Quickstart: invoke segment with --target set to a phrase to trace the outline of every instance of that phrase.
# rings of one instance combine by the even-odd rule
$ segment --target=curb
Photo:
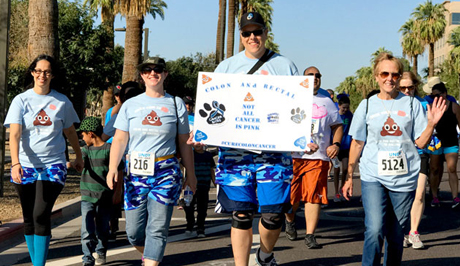
[[[81,215],[81,201],[79,196],[75,198],[67,201],[54,206],[52,211],[51,218],[51,226],[53,227],[64,222],[77,217]],[[23,234],[23,229],[24,227],[22,218],[21,218],[5,223],[0,226],[0,242],[3,242],[19,235]]]

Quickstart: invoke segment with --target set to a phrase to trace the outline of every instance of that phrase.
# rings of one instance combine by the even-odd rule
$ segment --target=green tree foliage
[[[399,32],[403,33],[402,34],[401,44],[403,52],[403,56],[407,56],[411,60],[413,64],[413,72],[418,76],[418,56],[424,53],[425,48],[422,42],[417,35],[417,29],[415,21],[412,17],[400,28]]]
[[[120,82],[121,78],[123,57],[123,48],[119,46],[115,47],[114,53],[106,53],[105,43],[113,39],[113,33],[108,31],[101,26],[94,26],[95,12],[91,12],[88,7],[84,7],[80,3],[63,0],[59,2],[59,19],[60,63],[63,70],[62,78],[65,80],[64,85],[64,90],[68,95],[74,104],[75,109],[81,116],[83,111],[85,100],[84,98],[88,89],[98,89],[101,93],[110,84],[114,84]],[[23,90],[23,75],[29,63],[17,60],[10,52],[10,58],[12,58],[9,71],[8,92],[8,97],[9,101],[16,95]],[[21,20],[16,23],[11,25],[11,33],[10,37],[12,43],[23,43],[27,44],[27,38],[20,34],[27,27],[27,23]],[[22,9],[28,2],[26,1],[15,0]],[[16,16],[16,12],[23,12],[20,10],[12,9],[12,17]],[[19,40],[16,38],[26,38],[26,40]]]
[[[213,72],[217,65],[215,62],[215,54],[213,53],[204,56],[202,53],[197,53],[193,56],[181,57],[176,60],[167,62],[167,68],[169,73],[166,81],[165,82],[165,87],[168,93],[182,97],[186,95],[191,96],[195,99],[198,76],[198,72],[202,71],[205,72]]]
[[[443,4],[433,4],[431,0],[427,0],[426,2],[419,5],[412,14],[415,21],[415,29],[417,33],[417,36],[423,44],[429,46],[429,58],[428,62],[429,68],[429,75],[430,77],[434,76],[434,44],[438,39],[442,38],[444,33],[447,22],[445,18],[445,14],[446,10]]]

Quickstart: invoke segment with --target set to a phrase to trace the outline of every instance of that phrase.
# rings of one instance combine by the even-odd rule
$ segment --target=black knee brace
[[[252,228],[252,224],[254,213],[251,211],[234,211],[232,215],[232,227],[239,229],[246,230]]]
[[[284,221],[284,217],[285,217],[283,213],[262,213],[261,216],[261,222],[264,227],[265,228],[269,230],[275,230],[281,228]]]

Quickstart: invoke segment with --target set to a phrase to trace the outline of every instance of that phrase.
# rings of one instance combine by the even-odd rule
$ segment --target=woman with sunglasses
[[[188,113],[182,98],[172,96],[164,91],[164,82],[168,74],[164,59],[157,57],[147,59],[137,67],[141,78],[146,88],[146,92],[130,99],[123,103],[114,125],[116,132],[113,139],[107,180],[109,187],[113,189],[113,184],[118,178],[117,166],[120,162],[129,141],[127,175],[124,181],[124,203],[126,219],[126,231],[130,242],[142,255],[146,266],[159,265],[163,257],[167,241],[168,232],[173,209],[179,197],[182,187],[182,178],[178,159],[175,155],[179,150],[182,157],[181,163],[186,167],[186,177],[184,186],[188,185],[194,193],[196,186],[196,179],[195,175],[192,149],[187,143],[189,135]]]
[[[420,102],[399,92],[398,88],[404,65],[398,59],[387,53],[381,53],[375,60],[373,72],[380,89],[379,93],[361,102],[355,113],[349,132],[353,139],[350,148],[349,162],[347,179],[342,189],[343,195],[348,201],[353,191],[352,175],[361,153],[360,168],[361,179],[362,201],[365,213],[365,227],[362,265],[380,265],[383,243],[385,239],[384,265],[401,265],[403,250],[404,230],[409,220],[409,214],[414,198],[420,166],[420,158],[414,144],[421,148],[425,147],[430,140],[431,135],[445,108],[444,100],[435,100],[433,106],[425,113]]]
[[[429,167],[429,156],[426,149],[421,149],[417,147],[421,162],[416,191],[410,214],[410,227],[407,227],[405,234],[403,245],[405,248],[412,244],[412,248],[416,249],[420,249],[424,248],[424,245],[420,238],[418,231],[418,227],[420,223],[424,209],[425,203],[425,190]],[[400,92],[417,100],[421,103],[426,112],[428,102],[418,96],[418,91],[417,89],[420,84],[420,81],[414,73],[410,71],[405,71],[402,75],[399,86]]]
[[[66,96],[56,91],[59,87],[59,70],[55,61],[50,55],[39,55],[30,65],[25,74],[25,85],[26,91],[16,96],[12,101],[5,120],[4,125],[10,128],[10,147],[12,164],[11,169],[11,180],[15,185],[21,204],[24,222],[24,233],[32,264],[36,266],[45,265],[51,236],[51,213],[53,206],[65,183],[67,174],[65,151],[67,145],[63,135],[64,133],[74,150],[76,155],[74,166],[80,172],[83,166],[82,156],[74,124],[80,122],[72,104]]]
[[[458,185],[457,164],[459,147],[458,144],[457,127],[460,123],[460,106],[454,102],[450,101],[447,97],[447,90],[443,82],[440,81],[433,86],[431,96],[434,100],[439,99],[445,99],[447,107],[441,119],[436,127],[437,137],[441,143],[441,147],[433,151],[427,150],[430,155],[430,168],[431,172],[430,177],[430,186],[432,194],[432,198],[431,207],[439,207],[440,203],[438,197],[438,188],[441,180],[442,174],[440,170],[442,164],[443,154],[445,159],[449,177],[449,183],[453,200],[451,208],[455,208],[460,205],[460,200],[458,196]]]

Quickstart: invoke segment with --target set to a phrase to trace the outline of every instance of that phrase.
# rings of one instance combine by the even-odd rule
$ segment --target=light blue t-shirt
[[[361,180],[368,182],[379,182],[390,190],[395,191],[407,192],[415,190],[417,186],[417,180],[420,167],[420,157],[414,144],[414,140],[420,137],[427,125],[427,117],[420,102],[399,92],[395,100],[382,100],[376,95],[372,96],[369,100],[368,110],[366,115],[366,110],[367,100],[362,101],[354,114],[349,133],[356,140],[367,141],[362,154],[359,166],[360,168]],[[400,175],[379,175],[378,170],[379,156],[379,152],[392,152],[396,153],[402,150],[405,154],[408,173]],[[390,111],[391,117],[387,116]],[[366,121],[368,126],[366,131]]]
[[[160,98],[156,98],[150,97],[143,93],[124,102],[119,112],[114,125],[115,128],[124,131],[129,132],[129,153],[134,151],[141,152],[153,152],[156,158],[176,153],[176,135],[177,129],[176,120],[176,113],[173,98],[170,94],[166,93],[164,97]],[[177,111],[179,119],[179,134],[189,134],[188,113],[183,100],[176,96]]]
[[[298,70],[294,63],[290,60],[283,56],[279,54],[275,53],[272,57],[259,68],[254,74],[257,75],[281,75],[294,76],[299,75]],[[252,67],[257,63],[259,59],[253,59],[249,58],[245,55],[245,51],[242,51],[234,56],[222,61],[214,71],[216,73],[247,74]]]
[[[427,109],[428,102],[424,99],[418,96],[415,96],[415,100],[416,98],[422,105],[424,111],[425,111],[426,113]],[[428,153],[427,148],[423,149],[419,149],[417,146],[417,150],[419,154]]]
[[[53,90],[46,95],[40,95],[30,89],[14,97],[9,109],[4,123],[5,127],[9,127],[12,123],[22,125],[22,132],[19,147],[19,161],[23,167],[36,168],[43,168],[51,166],[53,164],[65,164],[66,160],[65,156],[66,142],[63,135],[63,130],[71,127],[74,123],[78,123],[79,119],[69,99],[64,95]]]

